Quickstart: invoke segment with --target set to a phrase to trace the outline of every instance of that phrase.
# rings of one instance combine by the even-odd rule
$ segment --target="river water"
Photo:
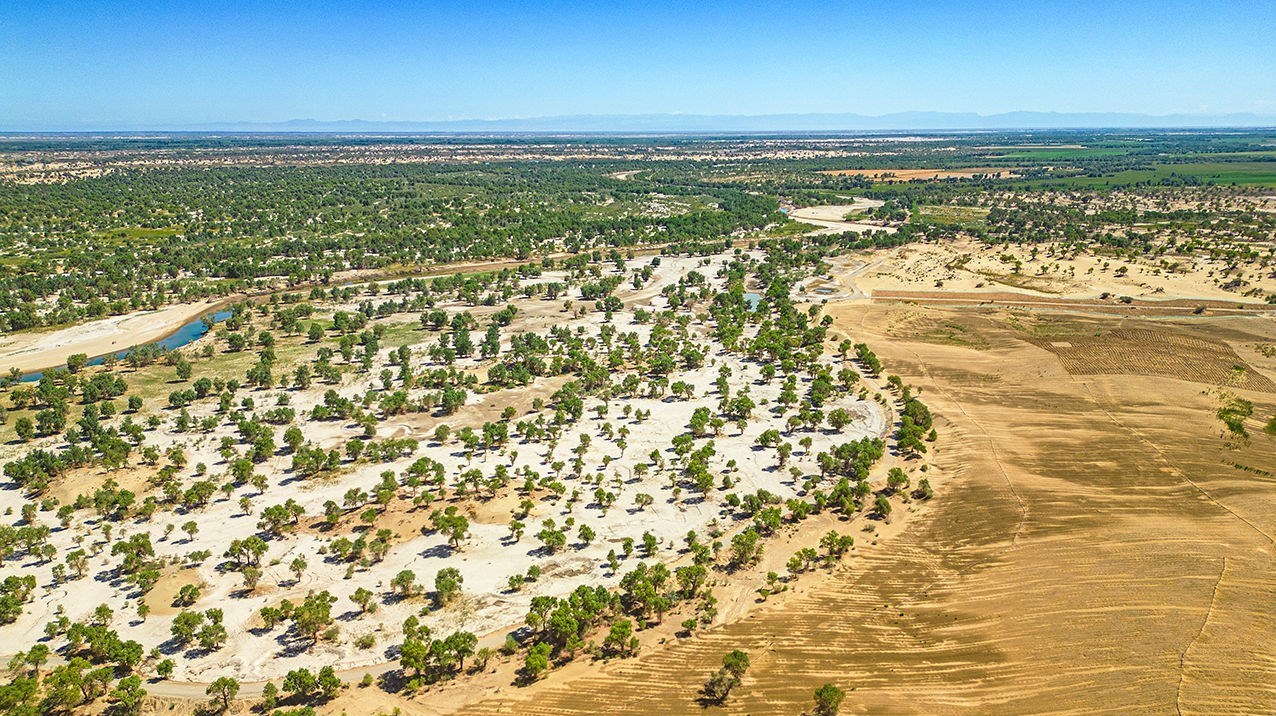
[[[188,345],[208,333],[209,327],[202,316],[182,326],[183,327],[154,343],[165,350],[173,350]],[[219,310],[211,314],[213,324],[226,320],[232,315],[230,310]],[[37,371],[23,375],[20,382],[36,382],[42,378],[44,371]],[[107,354],[90,358],[86,365],[91,366],[102,365]],[[114,353],[116,357],[121,359],[127,357],[134,347]]]

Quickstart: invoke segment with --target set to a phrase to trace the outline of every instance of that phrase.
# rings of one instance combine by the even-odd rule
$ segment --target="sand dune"
[[[1219,466],[1222,458],[1273,468],[1276,440],[1258,436],[1246,448],[1227,450],[1211,415],[1218,398],[1201,384],[1159,377],[1070,376],[1052,355],[1021,340],[1002,314],[862,303],[834,309],[837,325],[871,341],[891,370],[918,384],[941,418],[942,440],[935,463],[953,474],[942,500],[882,548],[778,610],[769,610],[590,677],[549,682],[542,688],[481,704],[466,713],[568,714],[593,712],[603,702],[611,713],[682,713],[694,711],[696,690],[727,649],[746,649],[754,661],[743,686],[721,713],[788,714],[820,684],[831,680],[849,691],[842,713],[1264,713],[1276,708],[1275,586],[1273,582],[1276,481]],[[1261,317],[1175,325],[1236,346],[1272,338],[1272,329]],[[985,336],[987,349],[936,342],[927,329],[939,321]],[[1063,324],[1051,318],[1036,329],[1094,331],[1120,319]],[[1247,357],[1271,375],[1276,365],[1252,352]],[[1270,408],[1276,396],[1253,394]]]

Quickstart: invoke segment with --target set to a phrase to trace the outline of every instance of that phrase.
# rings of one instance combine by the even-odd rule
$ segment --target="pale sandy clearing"
[[[1032,247],[1014,246],[1000,248],[995,252],[985,250],[978,242],[965,240],[935,244],[913,243],[885,254],[878,252],[864,254],[858,258],[875,261],[875,266],[856,275],[854,283],[868,296],[879,290],[938,290],[969,293],[1000,293],[1008,290],[1039,297],[1094,299],[1106,294],[1114,298],[1124,296],[1148,300],[1193,299],[1259,302],[1243,293],[1256,288],[1265,293],[1276,290],[1276,284],[1256,263],[1229,268],[1226,262],[1201,256],[1169,256],[1158,259],[1122,259],[1058,250],[1051,254],[1052,246],[1040,246],[1036,258],[1032,254]]]
[[[217,304],[211,300],[170,306],[163,309],[112,317],[88,323],[47,332],[37,332],[0,336],[0,370],[7,372],[13,367],[26,372],[65,365],[67,356],[80,353],[93,357],[162,339],[175,331],[185,324],[214,309]]]
[[[879,200],[856,198],[850,204],[827,205],[808,207],[793,210],[789,213],[793,219],[822,227],[819,231],[812,232],[812,235],[839,233],[850,231],[862,233],[872,231],[883,231],[894,234],[895,228],[864,222],[851,222],[844,220],[845,216],[853,211],[858,211],[878,207],[884,203]]]

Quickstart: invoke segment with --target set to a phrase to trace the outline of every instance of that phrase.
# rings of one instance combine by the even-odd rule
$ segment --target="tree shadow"
[[[437,544],[426,549],[419,553],[421,557],[428,558],[445,558],[455,554],[456,551],[447,544]]]

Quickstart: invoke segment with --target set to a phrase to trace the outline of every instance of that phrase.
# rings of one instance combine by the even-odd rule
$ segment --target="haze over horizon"
[[[0,125],[0,134],[19,135],[57,134],[124,135],[136,133],[261,134],[439,135],[515,135],[526,134],[571,135],[610,134],[623,135],[838,134],[933,134],[955,132],[1126,130],[1186,129],[1220,130],[1276,127],[1276,114],[1233,113],[1220,115],[1180,114],[1010,112],[991,115],[918,111],[876,115],[829,113],[750,115],[680,114],[605,115],[568,115],[514,118],[408,121],[350,119],[342,120],[292,119],[279,122],[245,122],[241,121],[127,125],[100,128],[54,126],[34,127]]]
[[[332,124],[354,119],[370,122],[425,123],[567,117],[881,115],[922,112],[998,115],[1009,111],[1211,117],[1241,114],[1263,119],[1276,116],[1276,55],[1264,51],[1263,31],[1276,25],[1276,3],[1239,2],[1207,8],[1187,3],[997,2],[982,4],[900,2],[887,7],[856,3],[831,8],[808,2],[762,7],[619,3],[601,7],[573,1],[535,8],[511,3],[283,3],[264,8],[245,3],[117,4],[93,0],[85,2],[11,3],[0,9],[0,130],[131,130],[277,123],[306,118]]]

